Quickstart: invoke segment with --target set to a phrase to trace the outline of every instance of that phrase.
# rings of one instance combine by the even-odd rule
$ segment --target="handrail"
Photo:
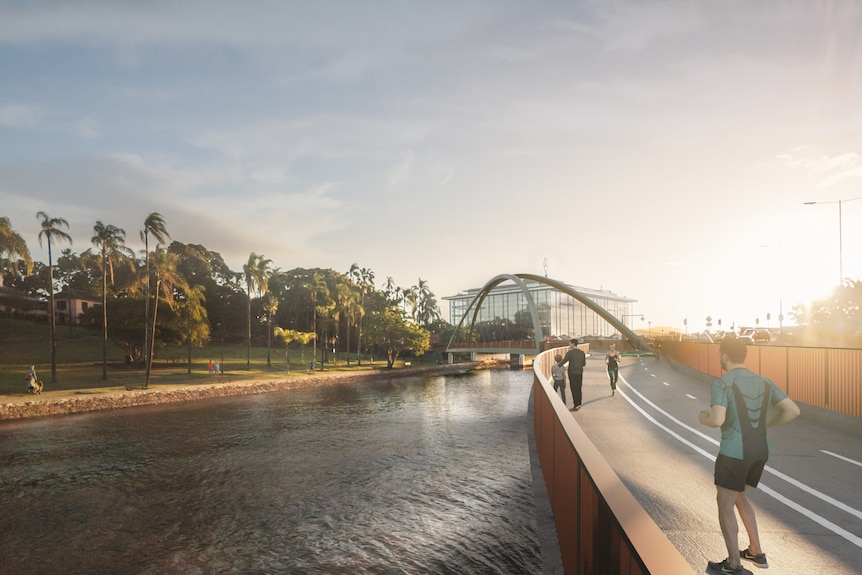
[[[558,394],[554,392],[549,376],[555,350],[549,350],[537,356],[534,362],[534,424],[537,450],[553,511],[565,573],[571,575],[612,575],[623,574],[682,575],[696,573],[625,486],[570,414]]]

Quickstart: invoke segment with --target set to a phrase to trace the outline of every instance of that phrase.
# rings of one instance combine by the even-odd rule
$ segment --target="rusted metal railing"
[[[538,355],[534,362],[534,420],[536,445],[554,516],[565,573],[571,575],[681,575],[696,573],[621,481],[571,415],[548,379],[555,350],[549,350]]]
[[[745,363],[746,367],[772,380],[795,401],[856,417],[862,417],[862,349],[848,348],[828,348],[794,347],[770,345],[750,345]],[[715,377],[720,376],[719,344],[711,344],[703,342],[683,342],[665,341],[665,352],[680,363],[705,374]]]

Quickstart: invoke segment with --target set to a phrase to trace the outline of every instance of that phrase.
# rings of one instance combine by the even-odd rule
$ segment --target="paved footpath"
[[[584,406],[573,415],[635,496],[697,572],[704,572],[708,560],[721,560],[727,555],[718,526],[712,471],[721,432],[698,424],[697,411],[709,406],[709,384],[673,369],[664,359],[624,357],[617,393],[612,398],[602,355],[594,354],[587,362],[584,385]],[[807,415],[803,405],[803,415],[789,424],[771,429],[772,453],[760,486],[749,495],[757,511],[761,540],[770,565],[769,573],[787,575],[862,574],[862,434],[858,425],[841,425]],[[744,548],[749,541],[740,522],[740,542]],[[745,567],[760,572],[750,562]]]

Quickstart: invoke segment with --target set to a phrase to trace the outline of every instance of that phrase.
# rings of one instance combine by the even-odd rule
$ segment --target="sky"
[[[236,272],[254,251],[281,269],[320,267],[347,273],[353,263],[372,270],[379,288],[390,277],[403,288],[426,280],[448,318],[445,296],[481,286],[501,273],[530,273],[635,299],[633,327],[674,326],[695,333],[707,324],[777,326],[780,310],[791,324],[790,308],[830,294],[842,276],[859,281],[862,269],[862,2],[709,0],[419,1],[46,1],[0,0],[0,213],[28,243],[33,259],[47,263],[47,247],[38,245],[39,211],[68,220],[75,253],[88,249],[96,220],[123,228],[130,248],[143,250],[139,234],[149,213],[160,212],[172,239],[217,251]]]

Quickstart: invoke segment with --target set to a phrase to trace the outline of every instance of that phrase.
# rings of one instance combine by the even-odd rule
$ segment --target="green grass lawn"
[[[143,367],[126,365],[123,348],[109,341],[107,356],[108,364],[107,380],[102,379],[102,343],[101,330],[65,325],[57,326],[57,382],[51,383],[49,325],[0,316],[0,395],[20,395],[26,392],[25,374],[29,365],[34,364],[38,375],[45,385],[45,391],[74,390],[80,393],[97,393],[120,388],[142,386],[147,379]],[[206,383],[215,380],[208,374],[208,363],[210,359],[220,362],[224,381],[251,380],[305,374],[312,357],[312,347],[288,349],[289,367],[286,362],[283,344],[270,350],[271,366],[267,366],[267,348],[252,347],[248,364],[246,345],[214,345],[192,349],[191,374],[188,365],[188,349],[184,347],[159,348],[154,360],[150,380],[150,386]],[[318,370],[369,370],[385,368],[386,360],[373,362],[364,358],[361,366],[357,365],[355,354],[351,354],[350,366],[340,353],[338,359],[331,358],[325,365],[318,364]]]

